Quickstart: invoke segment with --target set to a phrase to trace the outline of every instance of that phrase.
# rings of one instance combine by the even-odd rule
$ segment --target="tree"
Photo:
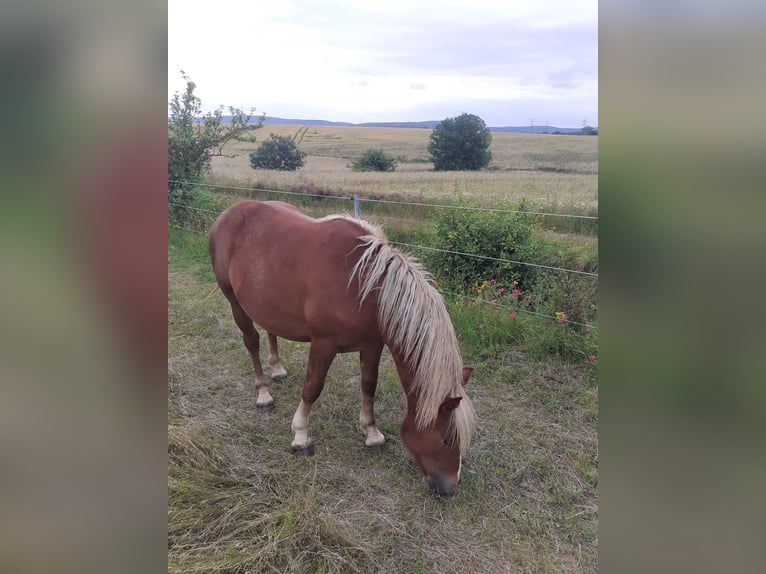
[[[262,127],[264,115],[257,124],[250,124],[252,111],[248,115],[238,108],[228,107],[232,117],[230,123],[223,124],[223,106],[213,112],[202,114],[202,104],[200,98],[194,95],[196,85],[182,70],[181,75],[186,82],[186,91],[182,94],[176,92],[169,103],[170,113],[168,125],[168,170],[169,188],[171,195],[180,188],[188,187],[192,184],[198,182],[209,168],[212,157],[223,155],[223,146],[232,139],[242,137],[245,133]]]
[[[395,158],[387,154],[381,149],[368,149],[359,157],[352,160],[351,171],[360,172],[378,171],[381,172],[394,172],[397,166],[397,162]]]
[[[304,165],[304,160],[306,153],[298,149],[294,139],[288,136],[280,136],[275,134],[271,134],[270,138],[262,143],[256,151],[250,153],[250,164],[253,169],[272,169],[286,171],[295,171]]]
[[[430,137],[428,148],[435,170],[477,170],[487,166],[492,158],[489,149],[492,139],[491,134],[484,121],[476,115],[464,113],[454,118],[447,118],[436,125]]]

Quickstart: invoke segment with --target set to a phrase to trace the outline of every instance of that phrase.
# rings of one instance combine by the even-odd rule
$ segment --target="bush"
[[[396,159],[388,155],[381,149],[368,149],[359,157],[352,160],[351,170],[357,172],[367,172],[371,171],[386,172],[394,172],[397,166]]]
[[[201,232],[207,232],[217,215],[225,209],[230,203],[227,197],[212,192],[208,189],[198,186],[185,184],[174,188],[169,188],[168,222],[171,226],[178,226],[188,229]]]
[[[258,150],[250,153],[250,164],[253,169],[273,169],[283,171],[294,171],[300,168],[304,165],[305,152],[300,151],[292,138],[288,136],[280,136],[275,134],[271,134],[270,138],[262,143]]]
[[[168,170],[169,190],[199,182],[204,174],[209,168],[212,156],[221,155],[223,146],[232,139],[240,139],[262,126],[263,116],[257,124],[251,124],[251,115],[230,106],[231,119],[228,124],[223,124],[223,109],[219,108],[211,113],[202,114],[202,102],[194,93],[196,85],[182,70],[181,74],[186,83],[186,91],[182,94],[176,92],[169,103],[170,113],[168,120]],[[179,190],[170,195],[169,200],[186,203],[184,198],[191,192]]]
[[[497,259],[521,261],[536,261],[542,248],[541,243],[535,240],[533,233],[538,221],[537,216],[520,213],[513,215],[502,213],[448,209],[437,220],[433,247],[447,251],[481,255]],[[468,287],[480,279],[490,277],[509,284],[514,280],[523,285],[534,283],[538,268],[489,259],[481,259],[455,253],[431,252],[427,259],[430,267],[441,279]],[[523,201],[518,207],[518,211],[526,211]]]
[[[436,170],[478,170],[487,166],[492,158],[489,149],[492,138],[491,134],[482,119],[475,115],[465,113],[457,117],[445,119],[436,126],[431,134],[428,149]]]

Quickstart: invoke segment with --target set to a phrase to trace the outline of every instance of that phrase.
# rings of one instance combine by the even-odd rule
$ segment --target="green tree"
[[[492,158],[489,149],[492,139],[491,134],[484,121],[476,115],[465,113],[454,118],[448,118],[440,122],[434,129],[430,137],[428,148],[435,169],[451,171],[458,170],[476,170],[486,167]]]
[[[247,115],[241,109],[230,107],[231,123],[223,124],[223,106],[213,112],[203,114],[201,99],[194,94],[197,85],[181,70],[181,75],[186,82],[186,88],[183,94],[176,92],[169,103],[170,114],[168,124],[168,166],[169,194],[177,200],[182,199],[180,190],[188,189],[195,183],[199,182],[209,168],[212,156],[223,155],[223,146],[232,139],[243,137],[245,133],[262,127],[264,115],[257,124],[250,124],[253,110]]]
[[[264,141],[256,151],[250,153],[250,164],[253,169],[272,169],[286,171],[295,171],[304,165],[305,152],[299,150],[293,138],[289,136],[280,136],[275,134],[271,134],[269,139]]]
[[[360,172],[378,171],[381,172],[394,172],[397,166],[397,162],[395,158],[387,154],[381,149],[368,149],[359,157],[352,159],[351,171]]]

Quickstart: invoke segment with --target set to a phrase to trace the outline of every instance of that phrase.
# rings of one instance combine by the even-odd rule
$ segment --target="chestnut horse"
[[[474,411],[463,388],[473,369],[463,368],[455,333],[444,303],[423,268],[414,260],[389,245],[380,227],[339,214],[318,219],[310,218],[291,205],[280,202],[245,201],[231,206],[220,216],[210,231],[209,248],[216,281],[231,304],[233,316],[252,358],[258,395],[256,405],[261,411],[274,408],[259,357],[259,337],[253,322],[268,333],[268,357],[272,379],[283,379],[287,373],[281,364],[276,337],[310,343],[308,365],[300,401],[292,421],[292,452],[313,455],[313,446],[308,434],[309,412],[322,390],[329,367],[337,353],[359,352],[361,368],[361,408],[359,420],[368,447],[382,448],[385,438],[376,426],[373,407],[382,347],[389,347],[407,399],[407,412],[401,427],[402,440],[417,462],[427,486],[441,494],[451,494],[460,479],[461,457],[469,443],[473,425]]]

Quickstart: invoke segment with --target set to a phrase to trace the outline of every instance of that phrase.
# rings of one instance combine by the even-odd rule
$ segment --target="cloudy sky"
[[[489,126],[548,125],[564,127],[598,126],[598,0],[386,0],[378,3],[353,0],[219,0],[215,1],[169,0],[169,96],[185,87],[178,71],[182,68],[198,86],[196,92],[206,109],[231,105],[277,117],[357,122],[439,120],[466,112],[480,116]]]

